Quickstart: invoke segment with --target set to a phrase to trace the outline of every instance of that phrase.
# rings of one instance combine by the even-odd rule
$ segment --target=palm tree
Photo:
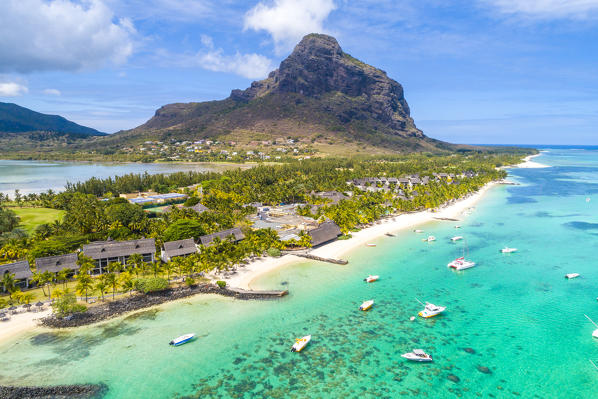
[[[101,275],[97,280],[94,286],[94,289],[100,293],[102,301],[104,300],[104,295],[108,286],[108,285],[105,279],[105,275]]]
[[[62,282],[63,286],[63,289],[66,289],[66,281],[68,280],[68,276],[70,272],[70,270],[68,269],[63,269],[56,274],[56,278],[57,280]]]
[[[25,292],[27,293],[23,293],[20,298],[21,302],[25,304],[29,304],[34,298],[34,297],[33,293],[29,292]]]
[[[133,270],[138,278],[140,267],[143,262],[143,258],[141,254],[133,254],[131,255],[130,255],[127,261],[127,265],[129,265],[133,266]]]
[[[160,261],[156,261],[149,264],[149,266],[155,278],[161,271],[161,263]]]
[[[107,285],[112,287],[113,294],[113,298],[114,300],[116,290],[119,284],[118,276],[114,273],[108,273],[108,274],[101,276],[104,277],[105,282]]]
[[[4,289],[4,291],[9,293],[9,299],[13,300],[12,299],[12,296],[15,291],[16,287],[15,275],[10,273],[5,273],[2,279],[2,285]]]
[[[164,263],[162,267],[164,272],[166,272],[167,276],[167,281],[170,282],[170,277],[175,268],[175,264],[171,262]]]
[[[80,266],[79,273],[82,274],[87,274],[92,270],[95,268],[95,261],[91,258],[87,256],[82,253],[79,253],[77,264]]]
[[[119,277],[119,281],[120,285],[123,289],[123,290],[127,291],[131,293],[134,287],[134,283],[132,278],[129,272],[125,271],[125,272],[121,273]]]
[[[111,262],[108,264],[108,268],[109,272],[114,273],[120,273],[123,269],[123,265],[119,262]]]
[[[79,273],[79,274],[75,276],[75,277],[77,281],[76,289],[77,293],[82,296],[84,293],[85,295],[85,300],[87,303],[88,299],[88,291],[94,286],[92,285],[93,279],[88,274],[84,273]]]

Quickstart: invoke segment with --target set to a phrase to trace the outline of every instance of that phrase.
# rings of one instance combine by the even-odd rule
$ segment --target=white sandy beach
[[[0,343],[31,329],[38,328],[43,329],[38,324],[37,320],[50,315],[51,309],[48,308],[41,312],[25,312],[12,315],[9,321],[0,322]]]
[[[531,155],[527,157],[524,158],[524,162],[516,166],[516,167],[521,168],[546,168],[551,166],[532,161],[532,159],[541,155],[542,154],[537,154],[535,155]]]
[[[366,244],[374,239],[389,233],[411,228],[427,222],[435,221],[439,218],[461,219],[463,212],[475,205],[491,187],[498,183],[492,182],[486,185],[479,191],[444,208],[437,212],[425,211],[404,214],[383,220],[373,226],[364,229],[352,234],[352,238],[345,240],[338,240],[314,249],[310,253],[317,256],[328,258],[339,258],[347,252],[355,248]],[[305,261],[305,259],[291,255],[286,255],[279,258],[270,258],[253,262],[242,268],[238,268],[236,274],[226,280],[229,286],[245,289],[252,289],[251,283],[259,277],[281,266],[298,261]]]

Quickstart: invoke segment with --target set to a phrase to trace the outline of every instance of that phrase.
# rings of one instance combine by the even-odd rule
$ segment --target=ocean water
[[[93,177],[104,178],[134,173],[138,174],[146,172],[150,174],[167,173],[182,171],[218,171],[230,166],[211,164],[153,163],[149,164],[137,163],[98,163],[54,161],[0,160],[0,192],[12,196],[16,188],[23,194],[44,192],[50,189],[57,191],[63,191],[67,182],[85,181]]]
[[[106,398],[386,398],[409,397],[444,398],[597,398],[598,374],[588,359],[598,360],[598,343],[590,336],[595,327],[584,317],[585,313],[598,322],[598,269],[595,256],[598,231],[598,150],[551,149],[534,161],[552,165],[551,169],[512,169],[511,178],[522,185],[496,187],[460,222],[461,230],[454,229],[455,222],[433,222],[420,227],[439,239],[434,243],[422,243],[421,236],[409,231],[376,240],[377,247],[361,247],[348,254],[349,266],[307,262],[286,266],[262,277],[257,284],[264,288],[289,288],[290,296],[272,301],[241,301],[213,296],[199,296],[91,327],[59,332],[32,333],[0,344],[0,384],[37,385],[104,382],[109,388]],[[415,298],[447,306],[446,313],[431,320],[410,320],[421,308]],[[450,272],[445,264],[466,251],[479,266],[462,272]],[[419,347],[434,355],[434,364],[407,363],[400,354]],[[169,339],[193,331],[200,338],[176,349],[168,346]],[[288,352],[295,338],[308,334],[314,338],[302,353]],[[366,299],[375,299],[374,309],[361,313],[357,307]],[[381,275],[380,281],[367,285],[363,280],[369,274]],[[498,253],[503,246],[520,248],[515,254]],[[451,243],[450,236],[465,235],[466,242]],[[567,281],[565,273],[578,272],[582,277]]]

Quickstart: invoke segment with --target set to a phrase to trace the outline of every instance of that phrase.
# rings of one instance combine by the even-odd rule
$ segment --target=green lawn
[[[65,212],[61,210],[57,210],[48,208],[30,208],[24,207],[22,208],[16,207],[9,208],[16,213],[21,220],[19,227],[31,233],[38,225],[46,223],[51,223],[62,218]]]

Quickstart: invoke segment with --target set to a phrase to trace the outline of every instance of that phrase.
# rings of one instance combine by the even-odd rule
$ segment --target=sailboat
[[[463,251],[463,256],[455,259],[447,264],[447,267],[451,268],[458,271],[467,269],[476,266],[476,263],[472,261],[465,258],[465,248]],[[468,248],[465,240],[465,244],[468,252]]]
[[[589,318],[590,317],[584,314],[585,317],[593,324],[597,327],[593,332],[592,335],[594,338],[598,338],[598,323],[597,325],[593,320]]]

